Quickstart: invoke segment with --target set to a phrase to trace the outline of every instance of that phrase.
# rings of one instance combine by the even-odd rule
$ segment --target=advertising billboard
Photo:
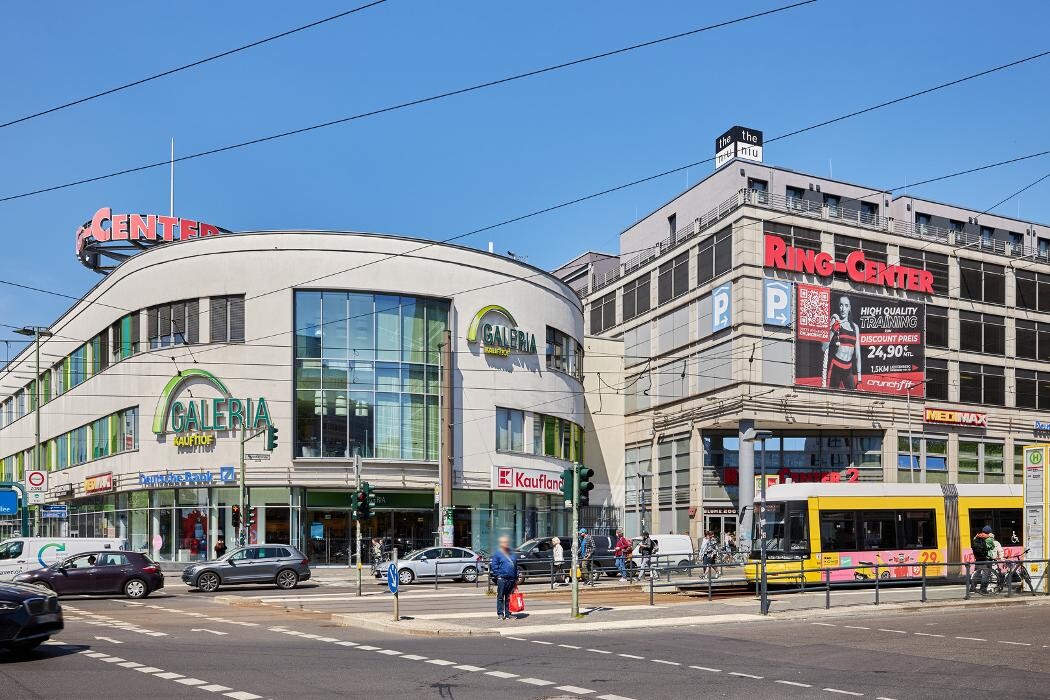
[[[795,385],[897,395],[924,396],[924,365],[925,306],[912,300],[869,296],[812,285],[797,284],[795,360]]]

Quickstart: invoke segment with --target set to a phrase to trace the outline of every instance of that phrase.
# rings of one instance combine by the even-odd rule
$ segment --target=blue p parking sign
[[[391,563],[388,567],[387,572],[387,583],[389,591],[396,594],[398,592],[399,582],[397,568],[395,564]]]

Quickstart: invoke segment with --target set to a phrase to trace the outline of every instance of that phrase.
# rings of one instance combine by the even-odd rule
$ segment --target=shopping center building
[[[740,507],[751,502],[763,459],[771,481],[850,481],[938,483],[1021,483],[1021,446],[1040,441],[1050,415],[1050,375],[1041,364],[1050,359],[1050,226],[981,212],[987,201],[972,207],[950,205],[762,164],[761,132],[737,127],[716,142],[717,168],[710,175],[622,232],[619,255],[588,253],[556,271],[586,300],[587,335],[622,339],[626,373],[616,388],[624,399],[624,492],[627,529],[682,533],[731,532],[749,519]],[[754,429],[772,431],[772,440],[750,441]]]
[[[190,219],[116,214],[105,208],[76,233],[80,261],[107,274],[42,333],[39,345],[41,462],[49,476],[39,504],[66,508],[40,508],[44,533],[125,537],[131,546],[163,560],[196,560],[211,552],[219,535],[235,543],[233,507],[240,505],[241,437],[272,425],[278,428],[276,450],[266,451],[262,435],[246,441],[244,473],[253,542],[290,543],[302,547],[315,562],[345,563],[353,545],[349,495],[356,485],[355,455],[361,456],[361,477],[378,492],[378,505],[362,531],[404,548],[436,541],[490,551],[493,533],[509,533],[517,540],[564,531],[566,519],[560,493],[562,469],[583,458],[582,304],[572,289],[557,278],[516,260],[483,251],[389,235],[300,231],[231,233]],[[0,374],[0,453],[4,480],[21,480],[34,464],[36,359],[32,342]]]

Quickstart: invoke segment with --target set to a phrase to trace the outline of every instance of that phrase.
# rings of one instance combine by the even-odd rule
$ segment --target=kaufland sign
[[[563,482],[560,472],[551,472],[535,469],[516,467],[493,466],[492,489],[497,490],[542,493],[560,493]]]

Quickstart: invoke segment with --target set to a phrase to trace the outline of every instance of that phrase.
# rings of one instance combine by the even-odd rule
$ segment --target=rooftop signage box
[[[831,278],[835,274],[845,274],[852,282],[916,292],[932,295],[934,278],[932,273],[926,270],[900,265],[889,265],[880,261],[868,260],[862,250],[851,251],[843,260],[838,261],[829,253],[790,246],[782,237],[772,234],[766,234],[764,248],[764,267],[774,269]]]
[[[113,213],[110,207],[104,207],[97,210],[91,219],[77,229],[75,241],[75,252],[83,264],[97,271],[108,271],[113,265],[102,264],[101,259],[106,257],[115,265],[146,246],[176,241],[214,236],[231,231],[206,223],[191,219],[157,214],[135,214]]]
[[[734,158],[739,158],[759,162],[763,161],[763,133],[757,130],[740,126],[734,126],[715,140],[715,166],[716,170]]]

